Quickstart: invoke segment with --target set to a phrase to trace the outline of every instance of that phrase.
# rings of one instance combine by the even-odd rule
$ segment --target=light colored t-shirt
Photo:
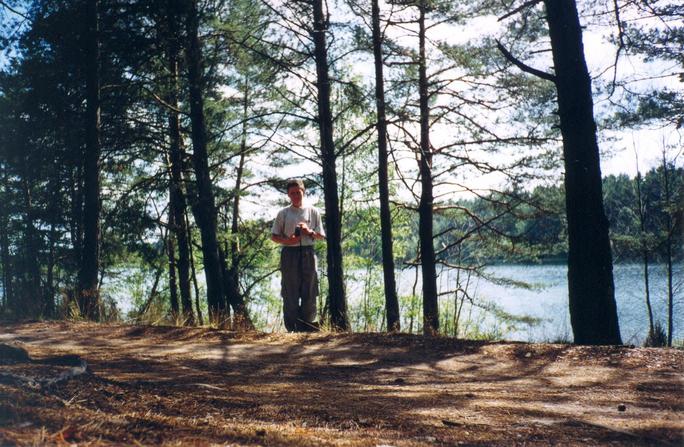
[[[297,208],[293,206],[289,206],[280,210],[277,215],[272,227],[272,234],[283,237],[289,237],[294,234],[295,229],[298,224],[304,222],[312,230],[324,236],[325,236],[320,213],[316,208],[304,206]],[[301,241],[301,246],[311,246],[314,242],[314,238],[303,235]]]

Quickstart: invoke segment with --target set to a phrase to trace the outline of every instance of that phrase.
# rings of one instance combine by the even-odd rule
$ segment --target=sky
[[[635,176],[637,166],[636,157],[638,157],[638,166],[643,171],[660,164],[662,160],[663,149],[667,148],[668,157],[681,166],[684,161],[682,150],[684,143],[683,129],[665,128],[647,128],[617,132],[603,132],[599,135],[602,154],[602,173],[605,175],[625,173],[631,176]],[[585,54],[592,76],[597,77],[602,73],[604,78],[612,75],[612,71],[606,68],[611,67],[615,57],[613,45],[607,42],[608,33],[615,31],[608,27],[586,27],[584,34]],[[495,36],[502,31],[496,17],[486,16],[468,22],[468,26],[464,28],[445,26],[436,30],[436,38],[451,43],[463,43],[474,37],[487,33]],[[671,64],[646,64],[638,57],[622,54],[618,66],[618,77],[634,77],[676,72],[682,68]],[[657,87],[667,87],[681,90],[684,85],[672,77],[641,83]],[[0,13],[0,25],[6,25],[19,17],[4,8]],[[4,51],[0,51],[0,69],[7,64],[7,56]],[[367,63],[364,68],[356,67],[360,72],[372,77],[371,68]],[[595,101],[597,110],[603,106],[604,97],[598,96]],[[15,8],[20,11],[20,7]]]
[[[684,165],[684,129],[677,129],[672,126],[665,127],[655,126],[619,131],[611,131],[600,129],[598,135],[601,154],[601,167],[603,175],[612,175],[625,174],[635,177],[637,170],[637,156],[639,169],[643,172],[662,163],[662,155],[665,148],[668,159],[673,161],[679,166]],[[613,76],[612,67],[615,61],[615,45],[608,40],[616,30],[614,26],[602,24],[589,24],[582,18],[583,32],[583,40],[585,56],[590,74],[594,80],[594,92],[595,114],[598,118],[602,109],[609,107],[606,94],[600,94],[597,86],[599,81],[609,81]],[[681,67],[672,62],[644,62],[641,56],[628,55],[622,52],[618,60],[617,69],[617,80],[640,79],[669,74],[673,76],[644,81],[640,81],[630,85],[632,89],[666,88],[683,91],[684,84],[678,80],[681,75]],[[495,16],[486,16],[474,20],[463,27],[442,26],[441,32],[437,28],[437,38],[453,44],[462,44],[485,34],[498,38],[505,32]],[[551,71],[552,63],[549,53],[543,53],[534,68]],[[622,20],[630,19],[624,10]],[[550,48],[550,44],[541,45]]]
[[[601,130],[598,135],[601,153],[601,167],[603,176],[625,174],[634,177],[638,166],[642,173],[661,164],[663,148],[667,148],[668,160],[674,160],[680,167],[684,161],[681,129],[666,128],[642,128],[637,130],[615,131]],[[608,36],[615,30],[608,26],[587,26],[584,31],[585,54],[592,78],[612,79],[613,72],[610,68],[615,60],[615,46],[608,42]],[[442,40],[452,44],[462,44],[485,34],[497,36],[503,31],[495,16],[476,18],[465,27],[446,25],[432,30],[431,39]],[[617,79],[646,77],[657,74],[677,72],[678,66],[666,63],[644,63],[640,57],[627,55],[622,53],[617,68]],[[673,77],[641,83],[639,88],[654,87],[667,87],[681,90],[684,86]],[[371,56],[367,56],[354,67],[356,74],[372,81],[374,73]],[[303,172],[318,172],[319,168],[311,163],[303,162],[278,175],[299,175]],[[478,188],[488,188],[502,179],[482,176],[468,179],[469,185]],[[608,102],[605,94],[596,93],[600,90],[595,87],[595,109],[597,113],[607,107]],[[551,63],[549,53],[543,53],[535,63],[537,68],[550,71]],[[405,37],[403,44],[416,46],[416,34]],[[394,34],[390,34],[391,38],[398,39],[400,34],[408,34],[404,31],[394,29]],[[334,10],[332,19],[340,22],[339,11]],[[438,130],[434,130],[433,141],[440,139]],[[407,166],[415,167],[415,161],[407,160]],[[321,198],[311,196],[312,203]],[[407,191],[405,193],[407,201],[411,201]],[[453,139],[453,136],[445,136],[444,140]],[[453,195],[462,195],[456,191]]]

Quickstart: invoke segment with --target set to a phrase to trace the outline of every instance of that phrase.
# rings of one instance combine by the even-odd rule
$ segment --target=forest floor
[[[411,335],[357,334],[241,334],[204,328],[153,327],[63,322],[36,322],[19,324],[0,324],[0,343],[19,345],[29,352],[31,361],[0,359],[0,445],[200,445],[285,446],[564,445],[684,445],[684,350],[623,347],[586,347],[566,345],[468,341]],[[79,358],[87,361],[87,370],[77,367]]]

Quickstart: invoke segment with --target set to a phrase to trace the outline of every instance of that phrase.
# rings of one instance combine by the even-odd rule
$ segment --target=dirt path
[[[66,323],[35,323],[0,326],[0,343],[19,342],[36,361],[29,363],[0,362],[0,444],[156,445],[385,446],[450,445],[684,445],[684,351],[620,347],[577,347],[563,345],[477,342],[403,335],[392,336],[373,334],[333,335],[254,334],[245,336],[215,330]],[[76,354],[88,361],[90,372],[49,386],[44,379],[57,376],[71,367],[43,364],[39,360],[62,354]]]

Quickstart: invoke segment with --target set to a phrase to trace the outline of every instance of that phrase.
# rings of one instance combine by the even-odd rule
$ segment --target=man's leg
[[[283,316],[285,328],[290,332],[296,331],[298,327],[297,322],[299,314],[299,293],[300,289],[299,254],[297,249],[283,249],[281,252],[281,260],[280,264],[281,276],[281,294],[283,301]]]
[[[303,251],[302,264],[302,285],[301,306],[299,310],[300,328],[305,331],[313,331],[318,330],[318,325],[316,322],[317,313],[316,308],[316,303],[318,295],[318,281],[316,259],[314,251],[311,249]]]

